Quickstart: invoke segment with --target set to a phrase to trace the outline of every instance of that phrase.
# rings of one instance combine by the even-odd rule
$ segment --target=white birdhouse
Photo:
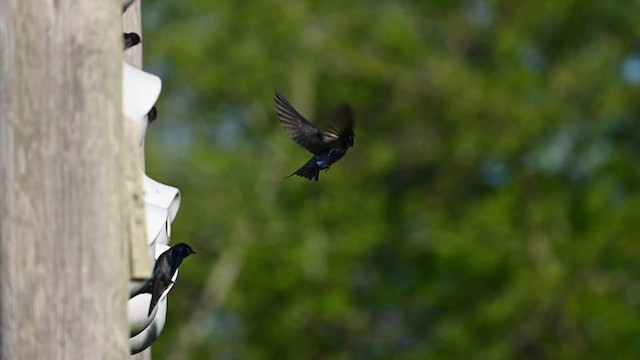
[[[123,86],[122,90],[123,98],[123,110],[125,118],[135,123],[138,136],[138,142],[142,144],[145,136],[148,123],[147,115],[156,102],[161,92],[162,83],[159,77],[136,68],[124,62],[123,65]]]

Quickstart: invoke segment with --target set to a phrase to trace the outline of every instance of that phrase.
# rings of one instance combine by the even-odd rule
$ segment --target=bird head
[[[172,251],[176,254],[178,254],[180,257],[185,258],[190,255],[195,253],[195,251],[188,245],[184,243],[180,243],[172,247]]]

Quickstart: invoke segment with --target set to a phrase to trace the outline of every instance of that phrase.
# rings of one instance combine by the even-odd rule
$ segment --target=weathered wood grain
[[[131,206],[132,217],[130,223],[130,229],[132,237],[131,256],[132,265],[131,263],[132,278],[142,278],[149,277],[153,264],[148,260],[146,244],[141,244],[135,241],[138,237],[146,238],[144,226],[139,227],[137,219],[144,218],[144,210],[142,186],[141,171],[130,172],[126,175],[130,178],[131,187],[129,191],[133,194],[140,194],[132,199]],[[123,16],[123,32],[135,32],[142,36],[141,7],[141,0],[135,0],[129,7]],[[125,52],[125,61],[138,68],[142,68],[143,58],[143,51],[144,41]],[[135,155],[128,160],[136,162],[131,168],[140,169],[144,169],[144,149],[139,147],[133,150]],[[144,351],[135,355],[131,356],[131,360],[151,360],[151,347]]]
[[[0,15],[0,359],[123,359],[129,357],[127,309],[129,244],[126,237],[128,220],[123,209],[126,196],[123,184],[125,155],[121,103],[121,64],[122,44],[120,3],[115,1],[83,0],[4,0]]]
[[[130,262],[132,279],[145,279],[151,276],[153,265],[149,259],[148,252],[148,246],[146,242],[146,229],[144,225],[145,219],[143,197],[142,174],[145,168],[144,159],[144,148],[138,144],[136,129],[132,122],[125,119],[125,126],[126,140],[125,146],[127,155],[125,170],[126,182],[129,196],[126,200],[126,207],[129,214],[129,227],[130,251],[131,255]],[[135,0],[123,15],[123,32],[135,32],[141,35],[141,7],[140,0]],[[124,51],[124,57],[125,61],[139,68],[142,66],[142,43]]]

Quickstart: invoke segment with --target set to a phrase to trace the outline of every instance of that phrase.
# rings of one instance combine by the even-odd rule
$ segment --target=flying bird
[[[312,123],[299,114],[286,98],[277,91],[275,92],[276,112],[282,125],[294,141],[314,155],[310,160],[299,169],[287,177],[297,175],[310,180],[318,180],[320,170],[328,171],[333,164],[344,156],[348,149],[354,145],[354,134],[353,130],[354,116],[350,105],[342,104],[336,109],[331,127],[323,133]]]
[[[131,298],[144,293],[149,293],[152,295],[148,313],[149,317],[163,292],[171,285],[173,276],[183,260],[188,256],[195,253],[186,243],[179,243],[161,254],[156,261],[153,271],[152,277],[145,282],[144,286],[130,297]]]
[[[141,43],[141,39],[139,35],[136,33],[123,33],[124,43],[124,48],[125,50],[134,46],[140,43]]]

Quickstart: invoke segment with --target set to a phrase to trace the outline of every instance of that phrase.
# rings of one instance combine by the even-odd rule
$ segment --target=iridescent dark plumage
[[[141,43],[141,39],[139,35],[136,33],[123,33],[124,43],[124,48],[125,50],[138,44]]]
[[[161,295],[169,286],[172,282],[172,278],[184,258],[195,253],[187,244],[179,243],[161,254],[156,261],[151,279],[147,280],[143,287],[131,296],[131,298],[143,293],[148,293],[152,294],[148,315],[149,316],[159,300]]]
[[[294,141],[314,155],[308,162],[290,176],[297,175],[305,178],[318,180],[320,170],[328,170],[332,164],[342,158],[348,149],[354,145],[353,114],[351,107],[344,104],[339,106],[335,113],[333,123],[328,131],[323,133],[313,124],[300,115],[295,109],[277,90],[275,96],[277,114],[283,127],[291,136]]]

